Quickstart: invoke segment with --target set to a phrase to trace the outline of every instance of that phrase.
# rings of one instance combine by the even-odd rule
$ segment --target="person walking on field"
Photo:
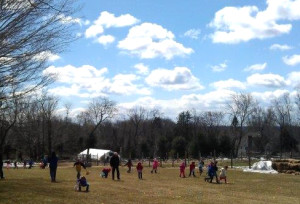
[[[151,172],[152,174],[153,172],[157,173],[157,169],[159,164],[158,160],[155,158],[154,157],[153,164]]]
[[[198,168],[199,166],[199,170],[200,176],[201,176],[203,172],[204,162],[205,161],[201,160],[199,162]]]
[[[141,179],[142,179],[142,173],[143,167],[141,163],[142,162],[138,162],[137,166],[136,167],[138,174],[138,178]]]
[[[190,169],[189,178],[192,174],[194,178],[195,176],[196,178],[195,174],[195,162],[192,162],[190,165]]]
[[[127,174],[128,173],[132,172],[131,171],[131,167],[133,166],[132,161],[131,159],[128,159],[128,162],[123,166],[128,166]]]
[[[117,152],[114,152],[114,153],[110,160],[110,165],[112,168],[112,178],[114,181],[115,171],[117,171],[117,179],[120,180],[120,176],[119,167],[120,161],[119,156]]]
[[[51,156],[48,160],[50,171],[51,182],[56,182],[56,174],[58,159],[56,156],[55,152],[52,152]]]
[[[185,162],[181,162],[183,163],[180,165],[180,175],[179,175],[181,178],[181,174],[184,179],[185,177]]]

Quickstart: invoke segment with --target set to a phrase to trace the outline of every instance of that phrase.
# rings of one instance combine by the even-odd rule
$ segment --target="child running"
[[[195,162],[192,162],[190,165],[190,170],[189,177],[190,177],[192,173],[193,177],[197,177],[195,175]]]
[[[221,169],[221,172],[219,176],[220,177],[220,181],[224,179],[225,180],[225,184],[227,184],[227,172],[228,166],[223,166],[225,167]]]
[[[142,173],[143,167],[141,163],[142,162],[138,162],[137,166],[136,167],[138,174],[138,178],[141,179],[142,179]]]
[[[82,166],[85,170],[86,169],[85,165],[78,159],[77,159],[73,166],[73,167],[76,166],[77,175],[77,179],[79,179],[81,174],[81,168]]]
[[[183,163],[180,165],[180,176],[179,174],[180,178],[182,174],[183,178],[185,178],[185,162],[181,162]]]

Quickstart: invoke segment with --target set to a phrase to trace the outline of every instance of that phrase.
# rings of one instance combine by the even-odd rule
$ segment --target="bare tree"
[[[295,103],[297,108],[298,114],[299,115],[297,119],[298,119],[300,125],[300,87],[299,89],[298,87],[297,92],[295,100]]]
[[[22,109],[22,102],[15,97],[13,97],[10,100],[6,98],[1,102],[0,107],[0,159],[2,159],[3,149],[7,141],[7,138],[12,128],[15,124],[17,122],[18,116]],[[14,95],[15,92],[11,93]]]
[[[290,133],[289,128],[292,123],[292,119],[291,114],[293,110],[293,107],[291,102],[289,93],[287,93],[272,101],[273,108],[275,113],[275,118],[276,122],[279,126],[280,130],[280,158],[282,158],[282,153],[285,147],[284,143],[286,142],[283,140],[289,140],[290,136]]]
[[[52,151],[52,135],[53,131],[52,127],[52,123],[54,116],[58,103],[59,100],[56,97],[45,94],[43,94],[39,101],[42,113],[43,119],[43,124],[45,124],[46,125],[42,127],[46,127],[47,131],[47,143],[48,155],[50,155]],[[44,130],[43,132],[43,145],[45,141],[44,134]],[[44,144],[43,147],[44,149]]]
[[[244,137],[245,133],[245,127],[246,123],[249,118],[249,117],[255,110],[256,106],[256,102],[253,98],[251,94],[247,94],[239,93],[240,94],[236,94],[232,95],[230,104],[227,104],[227,108],[229,112],[229,113],[232,117],[237,119],[238,123],[236,127],[238,128],[238,134],[235,136],[234,141],[234,155],[236,156],[238,155],[238,151],[243,137]]]
[[[141,125],[143,121],[147,118],[147,111],[142,107],[136,107],[129,110],[128,113],[129,120],[133,128],[133,138],[130,139],[130,142],[133,141],[133,147],[137,147],[138,146],[140,141],[139,140]]]
[[[205,132],[208,137],[208,139],[210,142],[210,146],[213,148],[214,152],[218,149],[219,136],[221,131],[221,127],[223,123],[224,115],[224,113],[220,112],[213,112],[209,111],[201,114],[200,119],[200,123],[202,128]]]
[[[258,149],[262,154],[266,151],[266,147],[268,143],[270,143],[271,140],[274,135],[273,128],[274,130],[275,122],[275,114],[273,110],[269,108],[270,109],[264,110],[262,107],[258,106],[257,107],[251,116],[248,122],[248,126],[257,133],[257,136],[253,138],[253,140]]]
[[[92,100],[89,105],[87,110],[84,115],[88,118],[88,120],[92,122],[93,126],[89,133],[89,139],[91,139],[94,135],[95,132],[102,123],[114,117],[117,112],[117,110],[115,102],[103,97],[99,97]],[[90,145],[88,145],[88,150],[87,154],[89,155],[89,151]]]
[[[18,97],[42,87],[48,84],[52,81],[50,76],[42,72],[48,65],[47,61],[51,55],[61,53],[69,43],[75,39],[75,34],[71,32],[73,28],[74,22],[71,17],[75,12],[73,0],[0,0],[0,91],[6,94],[0,96],[0,101],[8,97]],[[15,91],[14,95],[10,94]]]

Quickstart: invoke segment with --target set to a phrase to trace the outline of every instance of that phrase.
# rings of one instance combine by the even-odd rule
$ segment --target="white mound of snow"
[[[278,172],[272,168],[272,161],[261,161],[254,163],[252,166],[252,168],[247,168],[242,171],[246,172],[249,172],[262,173],[277,174]]]

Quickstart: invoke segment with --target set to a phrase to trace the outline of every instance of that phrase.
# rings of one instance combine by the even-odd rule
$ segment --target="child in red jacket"
[[[183,178],[185,178],[185,162],[181,162],[183,163],[180,165],[180,178],[182,174]]]
[[[192,162],[190,165],[190,171],[189,175],[190,177],[192,173],[194,178],[195,176],[195,162]]]
[[[141,179],[142,179],[142,173],[143,167],[141,163],[142,162],[138,162],[137,166],[136,167],[138,174],[138,178]]]

